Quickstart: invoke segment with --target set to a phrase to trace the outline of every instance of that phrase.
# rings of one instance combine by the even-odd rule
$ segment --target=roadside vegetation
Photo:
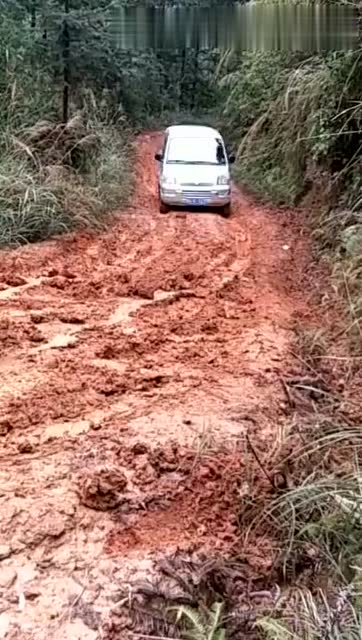
[[[1,0],[0,51],[0,199],[1,203],[0,246],[9,246],[41,240],[72,229],[87,226],[102,226],[109,212],[127,204],[132,190],[132,137],[137,131],[165,123],[184,114],[192,116],[209,108],[211,95],[216,100],[212,86],[218,53],[193,51],[173,52],[126,51],[119,47],[107,22],[118,21],[110,2],[91,0],[48,0],[44,2],[21,0]]]
[[[225,92],[224,123],[226,132],[236,132],[237,161],[235,175],[237,180],[262,198],[278,204],[304,207],[310,215],[310,222],[317,247],[333,271],[333,280],[339,291],[347,298],[349,319],[346,331],[350,336],[353,349],[360,349],[361,336],[362,284],[361,272],[362,238],[361,216],[362,196],[362,104],[361,99],[362,49],[347,52],[336,52],[313,56],[282,53],[261,53],[238,56],[227,52],[220,62],[218,71],[220,87]]]
[[[131,187],[131,177],[128,167],[130,148],[126,131],[112,129],[102,123],[93,123],[80,114],[74,116],[65,124],[39,120],[34,126],[20,130],[13,134],[4,134],[2,157],[0,163],[0,198],[1,206],[0,245],[8,246],[37,241],[78,228],[103,226],[107,213],[125,203]]]

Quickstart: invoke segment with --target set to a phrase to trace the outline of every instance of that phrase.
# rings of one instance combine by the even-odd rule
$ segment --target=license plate
[[[198,206],[203,205],[207,205],[210,201],[210,199],[208,198],[187,198],[186,200],[185,198],[185,203],[191,205]]]

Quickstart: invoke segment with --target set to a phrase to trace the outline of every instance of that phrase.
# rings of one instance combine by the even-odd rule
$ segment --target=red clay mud
[[[69,602],[86,603],[101,622],[107,618],[117,584],[149,569],[153,554],[180,547],[234,549],[237,538],[235,515],[239,488],[245,480],[242,443],[248,429],[260,450],[277,445],[277,434],[287,412],[281,374],[300,371],[300,363],[291,356],[295,322],[309,321],[311,314],[303,285],[309,266],[308,246],[301,230],[300,214],[259,206],[234,189],[233,213],[228,221],[214,213],[158,214],[155,153],[161,143],[159,134],[147,134],[138,139],[137,190],[128,209],[115,215],[106,233],[82,232],[0,254],[1,415],[0,442],[0,541],[6,557],[0,561],[0,585],[3,571],[14,571],[15,586],[0,588],[0,627],[12,634],[17,624],[21,638],[33,633],[40,640],[74,637],[95,640],[97,633],[86,625],[89,617],[76,624],[69,614]],[[36,589],[39,595],[19,610],[19,595],[26,588]],[[168,459],[171,441],[193,453],[184,454]]]
[[[165,477],[158,478],[146,477],[147,483],[141,482],[141,490],[147,504],[147,494],[153,497],[145,511],[128,520],[123,513],[119,517],[124,522],[111,531],[106,542],[106,549],[110,554],[123,553],[129,549],[161,551],[165,549],[178,548],[192,549],[202,544],[204,548],[214,550],[237,550],[239,541],[237,521],[238,497],[240,479],[242,474],[241,451],[229,454],[221,453],[215,458],[204,457],[199,464],[195,458],[195,452],[187,452],[184,457],[175,455],[176,463],[168,463],[164,469]],[[147,465],[152,470],[158,467],[152,460]],[[141,478],[145,476],[140,468]]]

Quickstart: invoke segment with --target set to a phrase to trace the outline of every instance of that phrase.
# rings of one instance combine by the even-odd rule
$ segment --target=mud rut
[[[274,446],[285,415],[285,400],[279,374],[295,366],[290,352],[294,322],[309,314],[304,295],[298,290],[306,267],[306,249],[294,215],[260,207],[235,190],[233,216],[227,221],[215,214],[179,213],[161,216],[157,209],[154,153],[160,143],[158,134],[139,138],[137,191],[132,206],[121,214],[106,234],[81,233],[1,254],[0,277],[1,402],[0,439],[0,638],[87,639],[102,637],[102,628],[119,596],[120,584],[148,574],[155,556],[177,549],[230,549],[236,544],[235,501],[244,470],[241,444],[247,428],[260,449]]]

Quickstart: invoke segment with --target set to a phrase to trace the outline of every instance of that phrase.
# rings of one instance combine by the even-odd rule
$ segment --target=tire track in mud
[[[233,216],[227,221],[215,214],[173,213],[162,217],[157,210],[156,169],[152,158],[160,140],[159,134],[144,134],[138,141],[137,189],[131,207],[118,215],[107,233],[85,232],[3,253],[0,266],[1,413],[0,426],[0,638],[97,638],[118,596],[120,584],[151,572],[153,557],[176,548],[230,550],[237,541],[235,514],[239,482],[243,483],[243,438],[248,428],[261,449],[274,443],[278,427],[285,418],[285,403],[279,377],[285,369],[296,367],[289,355],[294,323],[310,314],[299,288],[309,255],[293,214],[257,206],[234,188]]]

